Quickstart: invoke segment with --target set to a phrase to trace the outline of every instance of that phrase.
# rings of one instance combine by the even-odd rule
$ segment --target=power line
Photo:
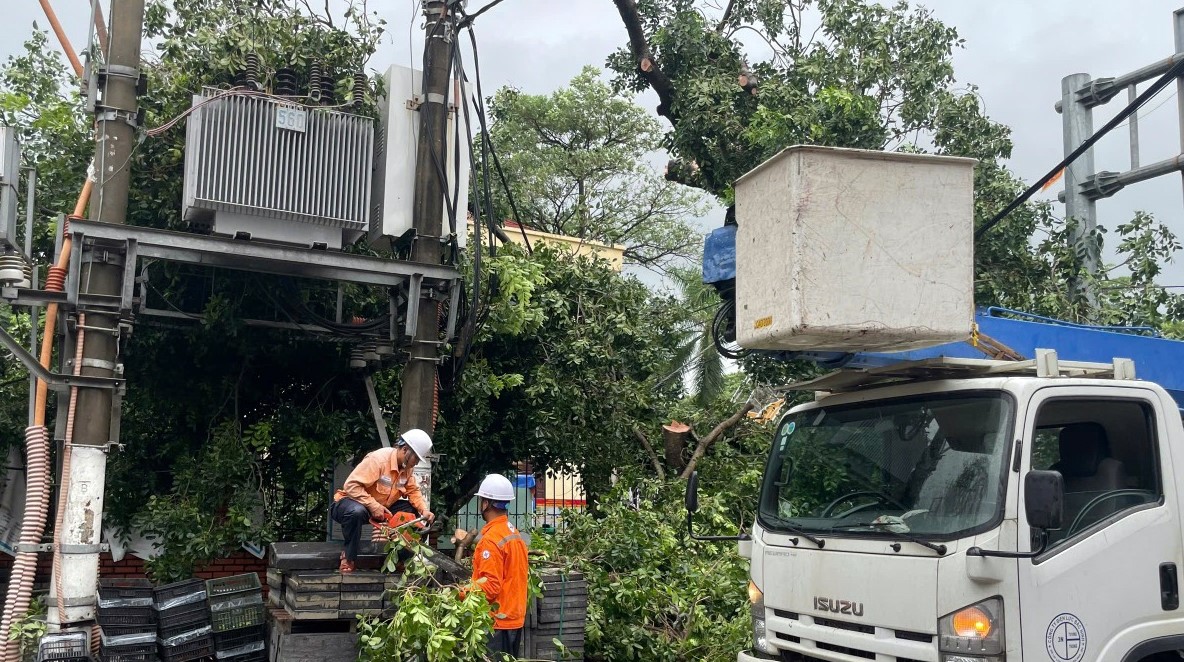
[[[461,27],[469,27],[475,19],[503,2],[505,0],[494,0],[474,13],[466,16],[465,20],[461,23]]]
[[[974,238],[978,240],[1016,209],[1025,203],[1061,172],[1092,147],[1104,136],[1121,124],[1184,72],[1184,59],[1174,65],[1154,83],[1101,128],[1086,140],[1045,175],[975,232]]]

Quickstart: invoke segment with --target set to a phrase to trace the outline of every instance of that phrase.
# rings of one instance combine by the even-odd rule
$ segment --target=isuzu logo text
[[[839,600],[831,598],[814,597],[814,609],[818,611],[829,612],[837,614],[850,615],[861,617],[864,613],[864,603],[845,600]]]

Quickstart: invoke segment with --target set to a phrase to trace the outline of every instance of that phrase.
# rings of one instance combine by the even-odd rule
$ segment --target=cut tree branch
[[[665,471],[659,459],[651,445],[641,429],[635,426],[633,429],[635,435],[642,445],[650,459],[652,465],[655,469],[658,477],[661,481],[665,479]]]
[[[695,469],[698,463],[710,448],[730,429],[739,423],[748,413],[754,409],[754,405],[750,401],[730,417],[716,426],[708,435],[699,440],[690,460],[679,477],[684,480],[688,479]]]
[[[720,34],[723,34],[724,30],[730,22],[732,14],[735,8],[737,0],[730,0],[719,23],[718,24],[715,31]]]
[[[672,109],[675,99],[675,85],[656,63],[645,36],[641,18],[636,0],[614,0],[629,36],[631,51],[638,64],[640,74],[659,97],[660,104],[657,110],[658,114],[667,118],[672,125],[677,123],[677,118]]]

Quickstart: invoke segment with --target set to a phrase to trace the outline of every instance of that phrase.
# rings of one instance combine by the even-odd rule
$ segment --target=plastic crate
[[[202,579],[189,579],[156,588],[154,592],[154,606],[159,611],[167,611],[177,607],[167,608],[161,606],[180,600],[181,604],[176,607],[187,606],[194,603],[200,603],[205,601],[206,586]],[[202,594],[202,598],[196,598],[197,594]],[[196,599],[189,600],[192,595]]]
[[[100,662],[159,662],[159,658],[155,650],[149,653],[125,653],[119,652],[105,653],[101,653],[99,657]]]
[[[37,657],[37,662],[64,662],[87,661],[90,657],[90,638],[88,634],[83,632],[67,632],[65,633],[47,634],[42,637]]]
[[[181,605],[159,612],[159,623],[161,628],[169,628],[183,623],[187,623],[202,619],[208,620],[208,606],[205,600],[193,603]]]
[[[175,646],[168,647],[164,646],[159,647],[160,658],[166,662],[187,662],[214,656],[214,642],[212,636],[206,636],[196,640]]]
[[[211,611],[211,623],[214,633],[220,633],[258,626],[264,623],[265,607],[260,603],[218,611]]]
[[[257,573],[247,573],[228,577],[206,580],[206,586],[207,596],[211,601],[230,594],[249,591],[261,591],[261,584]]]
[[[97,611],[97,621],[102,626],[135,626],[139,625],[146,626],[152,626],[156,624],[157,618],[155,610],[150,607],[111,607],[105,608],[100,606]]]
[[[218,662],[268,662],[269,658],[266,649],[255,652],[239,655],[220,657],[218,653],[214,653]]]
[[[118,579],[100,579],[98,593],[100,600],[153,598],[153,585],[146,579],[133,579],[122,578]]]
[[[210,625],[209,615],[204,609],[203,604],[203,610],[197,613],[193,614],[189,620],[177,620],[167,624],[161,623],[158,630],[158,635],[161,640],[166,640],[179,635],[206,627]]]
[[[128,635],[154,633],[156,632],[156,624],[138,624],[136,625],[100,625],[103,635],[110,637],[116,637]]]
[[[218,657],[219,653],[215,653],[216,659],[220,662],[268,662],[269,658],[266,649],[246,654],[222,657]]]
[[[113,646],[104,644],[101,648],[101,655],[121,657],[149,655],[155,656],[157,646],[155,642],[138,644]]]
[[[214,637],[216,651],[229,651],[256,642],[260,642],[266,640],[266,627],[261,625],[222,632],[215,632]]]

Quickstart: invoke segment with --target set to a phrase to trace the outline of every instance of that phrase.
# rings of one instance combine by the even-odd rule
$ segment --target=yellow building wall
[[[594,255],[607,260],[615,271],[620,272],[623,267],[625,246],[619,245],[611,245],[568,236],[544,232],[528,228],[508,227],[503,228],[511,242],[520,245],[524,244],[523,235],[524,231],[532,246],[538,243],[547,243],[561,247],[579,256],[588,255]]]

